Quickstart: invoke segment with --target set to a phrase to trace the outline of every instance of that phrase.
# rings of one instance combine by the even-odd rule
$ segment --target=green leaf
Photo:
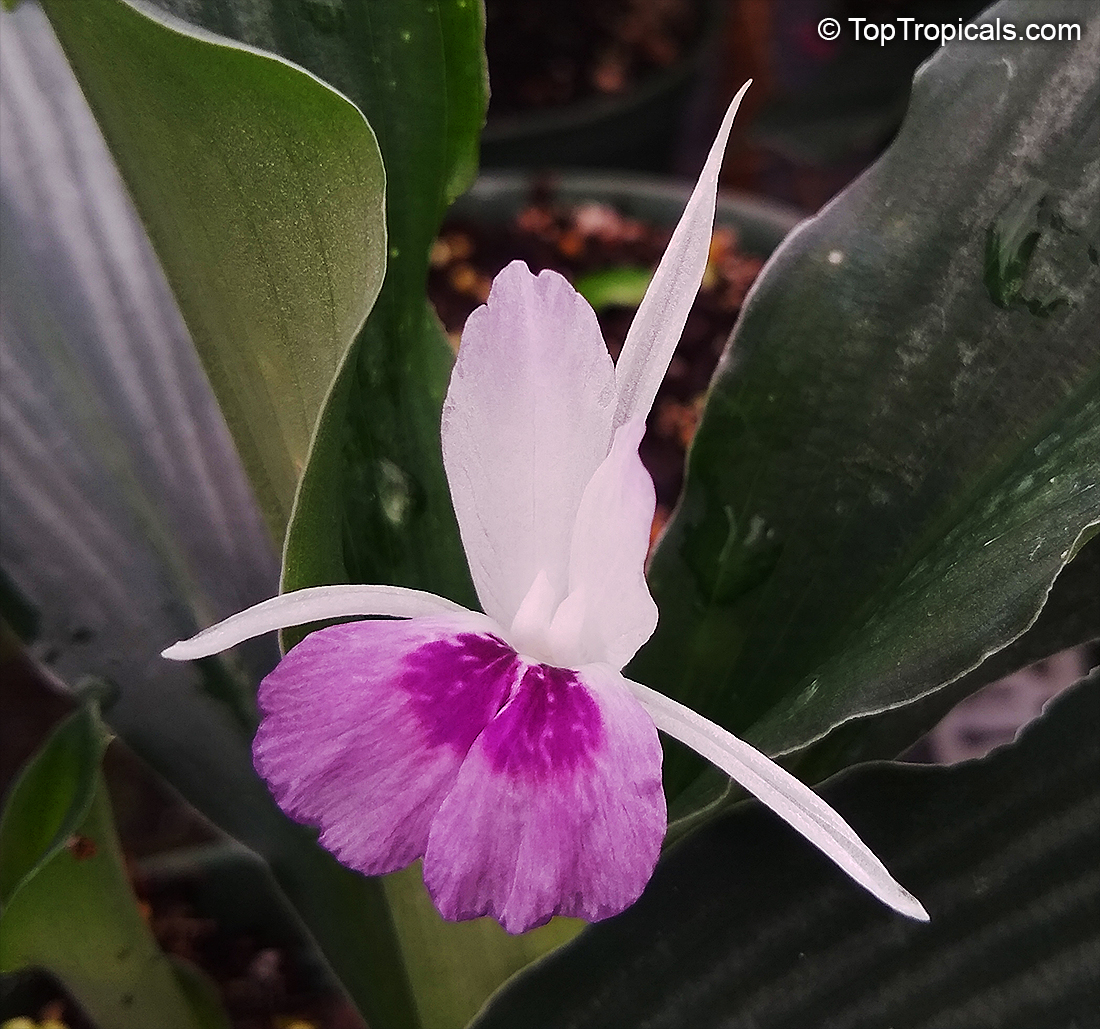
[[[755,1029],[891,1026],[955,1029],[988,1026],[1085,1026],[1095,1020],[1096,964],[1100,951],[1100,884],[1094,859],[1100,836],[1100,679],[1096,675],[1062,697],[1015,743],[982,760],[948,768],[868,764],[830,782],[823,793],[930,911],[929,925],[904,920],[878,905],[756,802],[744,803],[666,854],[643,898],[623,915],[585,930],[575,941],[508,984],[473,1024],[479,1029],[517,1026],[586,1029],[644,1024],[649,1027],[751,1026]]]
[[[382,147],[388,178],[389,262],[383,292],[326,407],[285,545],[283,588],[345,581],[392,582],[428,589],[472,605],[475,601],[443,474],[438,435],[440,409],[453,358],[444,335],[425,298],[428,251],[447,205],[473,180],[487,97],[482,5],[471,0],[360,0],[339,4],[318,0],[293,5],[274,0],[208,0],[198,8],[185,0],[157,0],[160,6],[248,44],[269,48],[307,68],[351,98],[367,115]],[[292,631],[284,637],[288,646],[301,636]]]
[[[255,719],[252,686],[278,658],[274,640],[254,641],[219,659],[180,665],[159,659],[162,647],[277,591],[278,564],[231,440],[169,292],[90,113],[39,8],[27,4],[4,18],[0,67],[5,105],[0,188],[0,295],[5,363],[0,385],[4,476],[0,476],[0,560],[14,590],[38,614],[33,653],[68,682],[93,672],[110,678],[121,691],[109,714],[112,728],[210,820],[265,858],[341,979],[374,1026],[407,1026],[415,1020],[403,967],[393,955],[390,920],[377,885],[341,867],[315,844],[315,835],[285,819],[252,768],[250,745]]]
[[[84,821],[93,801],[100,762],[109,738],[103,729],[96,705],[87,702],[55,729],[50,740],[23,771],[8,796],[0,823],[0,908],[7,906],[18,891],[29,883],[40,870],[62,850]]]
[[[11,972],[31,966],[44,967],[56,975],[96,1024],[119,1029],[221,1029],[229,1025],[224,1013],[192,970],[188,970],[188,989],[181,988],[174,966],[160,950],[142,916],[127,877],[100,768],[109,737],[102,725],[95,701],[90,699],[56,728],[16,781],[0,819],[0,865],[3,882],[0,922],[0,971]]]
[[[629,669],[632,676],[672,695],[772,753],[795,751],[847,721],[904,705],[969,671],[1028,628],[1078,541],[1100,512],[1100,357],[1094,339],[1100,280],[1088,249],[1100,230],[1100,171],[1092,147],[1099,90],[1100,11],[1083,18],[1075,5],[1012,3],[987,14],[1017,23],[1065,16],[1084,25],[1084,41],[1056,46],[980,42],[945,46],[918,73],[902,132],[876,165],[783,244],[759,279],[715,379],[689,459],[685,494],[651,567],[651,582],[662,614],[657,632]],[[680,814],[697,808],[723,784],[708,776],[683,793],[703,769],[694,759],[670,747],[665,782]],[[1007,249],[991,293],[987,245]]]
[[[1094,536],[1061,571],[1035,622],[1020,636],[960,678],[914,702],[868,718],[847,722],[795,757],[795,771],[807,781],[814,782],[854,763],[895,757],[919,737],[932,730],[955,705],[978,690],[1018,670],[1080,644],[1100,640],[1100,593],[1095,586],[1100,580],[1100,538]]]
[[[590,273],[579,278],[575,284],[577,290],[597,312],[609,307],[618,305],[632,307],[637,307],[641,302],[652,278],[652,269],[636,267],[617,267]]]
[[[170,281],[276,540],[281,538],[322,403],[380,287],[385,266],[384,177],[376,140],[358,109],[340,94],[278,58],[193,32],[183,23],[166,25],[118,0],[46,0],[45,8],[123,174]]]
[[[391,259],[382,292],[323,416],[314,457],[305,471],[301,498],[288,534],[283,567],[283,589],[342,581],[392,583],[426,589],[472,606],[476,605],[442,468],[438,420],[454,356],[425,294],[429,250],[448,204],[473,180],[479,134],[487,101],[480,4],[378,1],[346,6],[337,50],[318,27],[279,5],[262,5],[286,48],[283,53],[341,86],[361,104],[377,133],[390,179],[387,208]],[[300,636],[287,633],[288,645]]]
[[[359,0],[338,4],[322,0],[292,5],[276,0],[208,0],[198,7],[187,0],[157,0],[160,7],[245,43],[270,49],[303,66],[347,95],[364,111],[378,137],[387,170],[388,266],[383,291],[325,408],[285,545],[283,588],[344,581],[393,582],[428,589],[472,605],[476,603],[443,474],[439,443],[439,413],[454,356],[424,296],[429,248],[448,204],[473,181],[487,99],[483,7],[471,0]],[[302,635],[291,631],[284,639],[289,646]]]

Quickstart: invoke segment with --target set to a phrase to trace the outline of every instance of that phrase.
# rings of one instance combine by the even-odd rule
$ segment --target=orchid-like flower
[[[259,688],[262,719],[254,744],[254,763],[289,817],[321,828],[320,843],[346,865],[370,875],[392,872],[423,856],[424,881],[440,913],[451,920],[490,915],[515,934],[563,914],[596,921],[620,912],[638,897],[652,874],[667,827],[658,729],[693,748],[758,797],[885,903],[914,918],[928,917],[840,817],[808,788],[744,742],[676,702],[619,674],[654,629],[659,615],[643,575],[655,499],[652,482],[637,454],[644,424],[702,278],[708,254],[721,157],[743,88],[728,111],[702,173],[632,325],[617,366],[612,364],[591,306],[559,275],[514,262],[497,275],[486,305],[473,312],[465,327],[443,412],[441,432],[445,468],[469,567],[484,613],[472,612],[438,596],[393,586],[343,585],[303,589],[263,602],[163,652],[180,660],[210,655],[266,631],[334,617],[369,616],[317,630],[288,652]]]

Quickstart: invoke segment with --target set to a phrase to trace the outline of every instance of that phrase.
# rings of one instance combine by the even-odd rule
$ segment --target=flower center
[[[554,663],[550,638],[550,628],[553,616],[560,600],[559,591],[554,588],[544,570],[540,570],[517,611],[507,635],[508,641],[518,653],[537,663]]]
[[[583,640],[585,605],[583,591],[577,589],[562,598],[562,592],[553,586],[545,570],[540,570],[515,616],[506,637],[516,652],[533,663],[546,664],[568,668],[585,663]]]
[[[527,661],[496,636],[464,632],[454,637],[426,643],[407,655],[399,685],[409,696],[428,742],[433,746],[446,746],[465,756],[479,736],[493,770],[530,781],[542,781],[553,776],[567,776],[591,764],[593,754],[603,744],[604,730],[600,707],[577,675],[571,669]]]
[[[604,726],[598,704],[575,674],[568,669],[537,664],[525,667],[510,699],[486,729],[482,737],[485,751],[495,771],[531,781],[543,781],[552,777],[568,776],[582,768],[590,766],[604,739]]]

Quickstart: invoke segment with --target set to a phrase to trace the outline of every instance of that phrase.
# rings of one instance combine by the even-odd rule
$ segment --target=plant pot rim
[[[663,218],[642,211],[625,213],[666,223],[675,221],[691,193],[692,184],[669,177],[635,172],[588,170],[565,170],[546,172],[495,169],[481,173],[467,193],[457,199],[450,212],[454,216],[487,217],[491,220],[504,220],[503,208],[513,209],[528,198],[536,188],[548,188],[552,196],[571,201],[586,200],[630,207],[640,205],[648,209],[667,209],[671,216]],[[795,226],[808,217],[807,213],[785,204],[752,194],[736,191],[720,191],[717,202],[716,224],[733,224],[744,231],[742,243],[748,252],[766,257]],[[495,218],[493,209],[502,211]]]

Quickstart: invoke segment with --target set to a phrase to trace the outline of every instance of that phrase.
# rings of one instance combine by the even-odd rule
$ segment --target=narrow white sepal
[[[727,141],[737,109],[750,84],[750,79],[741,88],[730,104],[699,178],[629,329],[616,368],[617,407],[612,427],[617,428],[635,417],[647,415],[666,372],[703,278],[709,254],[716,204],[719,175]]]
[[[312,587],[290,592],[267,600],[234,615],[204,630],[188,640],[178,642],[164,650],[161,656],[173,660],[190,660],[215,654],[246,640],[270,631],[327,619],[356,616],[411,617],[463,613],[476,621],[490,623],[488,617],[470,611],[451,601],[423,591],[394,586],[353,584]]]
[[[631,689],[653,719],[658,728],[684,743],[725,772],[796,829],[858,883],[880,900],[903,915],[928,922],[929,916],[919,901],[894,880],[886,868],[839,815],[808,787],[754,748],[688,708],[642,685],[627,680]]]

